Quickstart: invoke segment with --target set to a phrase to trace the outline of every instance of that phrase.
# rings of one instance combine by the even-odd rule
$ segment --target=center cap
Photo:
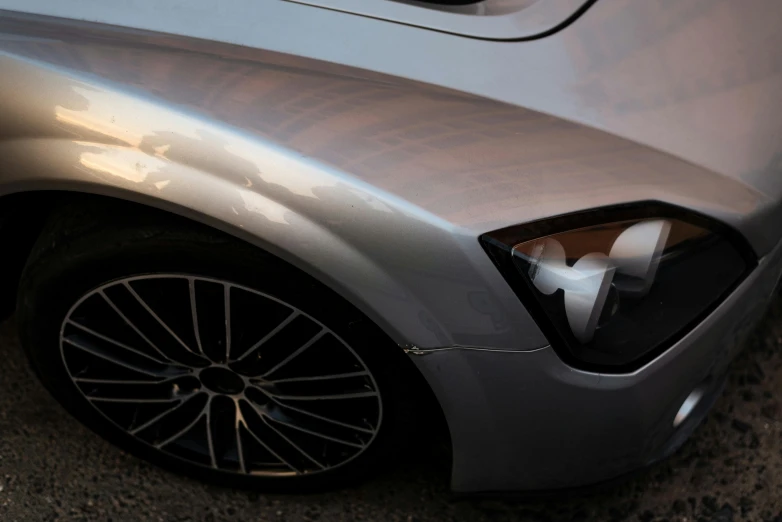
[[[214,392],[224,394],[236,394],[241,392],[245,389],[245,384],[241,377],[229,369],[220,367],[210,367],[201,371],[199,376],[201,381],[206,388]]]

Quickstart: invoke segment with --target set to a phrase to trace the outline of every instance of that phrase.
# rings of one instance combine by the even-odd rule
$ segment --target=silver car
[[[454,491],[556,490],[609,480],[665,457],[683,444],[720,392],[727,366],[774,293],[782,269],[782,1],[624,0],[188,0],[0,0],[0,307],[15,318],[31,365],[46,387],[79,420],[126,451],[175,471],[233,486],[298,491],[340,486],[381,468],[403,447],[438,436],[420,416],[444,417],[450,437]]]

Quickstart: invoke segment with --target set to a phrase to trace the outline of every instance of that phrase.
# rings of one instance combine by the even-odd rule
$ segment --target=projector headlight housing
[[[581,369],[613,373],[633,371],[663,352],[683,336],[719,305],[756,265],[757,261],[745,239],[733,229],[700,215],[660,203],[643,203],[576,213],[484,234],[479,241],[536,320],[559,355],[570,365]]]

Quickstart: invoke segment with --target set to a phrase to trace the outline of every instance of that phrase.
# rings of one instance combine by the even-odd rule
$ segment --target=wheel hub
[[[200,372],[199,377],[202,384],[209,390],[216,393],[230,395],[235,395],[241,393],[245,388],[245,383],[243,379],[230,369],[221,367],[208,367]]]

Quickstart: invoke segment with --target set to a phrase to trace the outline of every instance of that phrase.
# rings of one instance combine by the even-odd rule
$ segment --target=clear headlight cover
[[[649,217],[627,219],[554,233],[531,239],[524,238],[524,227],[499,231],[482,237],[482,242],[506,277],[536,318],[551,342],[576,366],[620,371],[637,367],[669,346],[688,331],[719,304],[746,274],[753,261],[712,228],[674,217]]]

